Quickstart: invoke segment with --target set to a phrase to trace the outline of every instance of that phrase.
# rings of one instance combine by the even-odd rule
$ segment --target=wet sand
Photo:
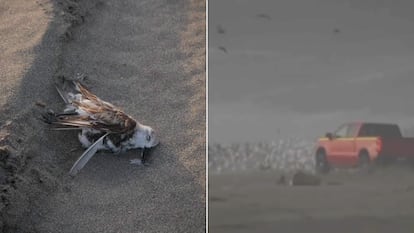
[[[2,191],[1,220],[3,232],[205,232],[205,6],[205,1],[131,1],[118,2],[110,1],[39,1],[32,3],[16,1],[19,9],[26,18],[16,25],[2,23],[2,29],[22,28],[29,31],[29,35],[39,33],[39,38],[25,51],[18,42],[5,45],[16,50],[12,55],[24,65],[15,68],[13,73],[3,73],[1,77],[8,84],[1,86],[1,109],[0,121],[2,138],[0,146],[7,145],[9,153],[1,162]],[[130,166],[129,159],[138,157],[138,150],[119,155],[98,153],[74,179],[70,178],[67,173],[82,151],[77,141],[76,132],[52,132],[35,118],[43,109],[43,104],[58,111],[64,106],[53,87],[54,78],[61,75],[69,77],[78,73],[87,74],[85,85],[101,98],[119,106],[142,123],[153,126],[160,136],[161,142],[149,159],[150,167]],[[0,10],[9,17],[18,17],[15,10],[2,3]],[[1,60],[1,67],[11,67],[16,62],[3,54]],[[25,22],[42,22],[46,25],[43,29],[38,26],[29,27]],[[16,34],[17,39],[25,34]],[[26,9],[31,3],[33,8]]]
[[[276,184],[280,174],[273,172],[255,172],[209,176],[209,228],[211,233],[230,232],[344,232],[413,232],[414,224],[412,220],[414,216],[414,181],[414,171],[410,168],[404,166],[387,168],[370,173],[341,171],[322,177],[322,184],[318,186],[283,186]]]

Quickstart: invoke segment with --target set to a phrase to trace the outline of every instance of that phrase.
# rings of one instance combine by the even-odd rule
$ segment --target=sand
[[[7,47],[7,52],[0,55],[1,75],[0,108],[0,146],[6,146],[9,153],[1,153],[1,225],[3,232],[205,232],[205,1],[130,1],[27,1],[19,0],[0,4],[2,50]],[[130,166],[129,160],[139,155],[136,150],[118,156],[105,153],[98,153],[74,179],[70,178],[67,173],[73,163],[82,152],[74,132],[52,132],[35,118],[44,110],[42,106],[59,110],[64,106],[53,88],[53,79],[61,75],[69,77],[77,73],[87,74],[85,85],[103,99],[122,107],[125,111],[143,123],[154,127],[160,135],[161,143],[154,151],[149,159],[151,165],[147,167]]]
[[[209,180],[209,226],[210,232],[217,233],[224,232],[228,233],[235,232],[337,232],[350,232],[412,232],[414,228],[414,207],[413,203],[414,185],[413,180],[414,172],[412,167],[401,165],[378,169],[370,173],[354,170],[341,170],[322,177],[322,184],[315,186],[292,186],[278,185],[278,181],[281,174],[274,171],[263,172],[255,171],[222,175],[210,175]]]

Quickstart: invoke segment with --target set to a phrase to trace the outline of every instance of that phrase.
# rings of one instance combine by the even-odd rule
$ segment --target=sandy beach
[[[0,168],[1,200],[1,229],[5,232],[205,232],[205,33],[205,1],[180,1],[80,1],[60,0],[20,1],[0,2],[0,47],[4,52],[0,56],[0,126],[1,164]],[[82,151],[75,132],[52,132],[36,118],[46,108],[62,110],[63,104],[53,87],[54,79],[59,76],[70,77],[78,73],[86,74],[85,85],[101,98],[119,106],[142,123],[153,126],[160,136],[161,143],[151,154],[149,167],[129,165],[129,160],[138,156],[138,151],[130,151],[121,155],[98,153],[75,178],[69,177],[67,173]]]
[[[277,182],[281,174],[276,172],[255,171],[222,175],[213,175],[209,177],[209,228],[213,233],[227,232],[322,232],[365,232],[412,232],[414,228],[412,220],[414,213],[413,199],[414,185],[412,180],[414,176],[413,167],[397,166],[379,170],[369,174],[356,171],[351,172],[344,170],[322,177],[322,184],[318,186],[290,186],[278,185]]]

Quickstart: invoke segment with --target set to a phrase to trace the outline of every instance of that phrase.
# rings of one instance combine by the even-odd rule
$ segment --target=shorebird
[[[51,109],[42,115],[42,120],[51,125],[51,129],[56,130],[80,130],[78,138],[83,147],[87,148],[75,163],[70,171],[70,175],[76,175],[94,155],[98,150],[108,150],[114,153],[120,153],[132,149],[141,148],[141,158],[131,160],[130,164],[142,164],[146,165],[144,150],[150,148],[157,146],[159,142],[157,138],[154,130],[150,127],[140,123],[127,114],[119,108],[108,102],[102,100],[90,92],[87,88],[82,85],[80,81],[82,77],[73,80],[69,80],[63,77],[63,84],[60,88],[57,84],[56,89],[66,105],[65,109],[60,113],[56,113]]]

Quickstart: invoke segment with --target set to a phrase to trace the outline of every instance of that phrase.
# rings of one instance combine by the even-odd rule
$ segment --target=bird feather
[[[105,137],[109,135],[109,133],[106,133],[101,137],[86,150],[78,159],[74,164],[71,169],[69,173],[70,175],[75,176],[86,164],[96,153],[98,149],[99,144],[102,142]]]

